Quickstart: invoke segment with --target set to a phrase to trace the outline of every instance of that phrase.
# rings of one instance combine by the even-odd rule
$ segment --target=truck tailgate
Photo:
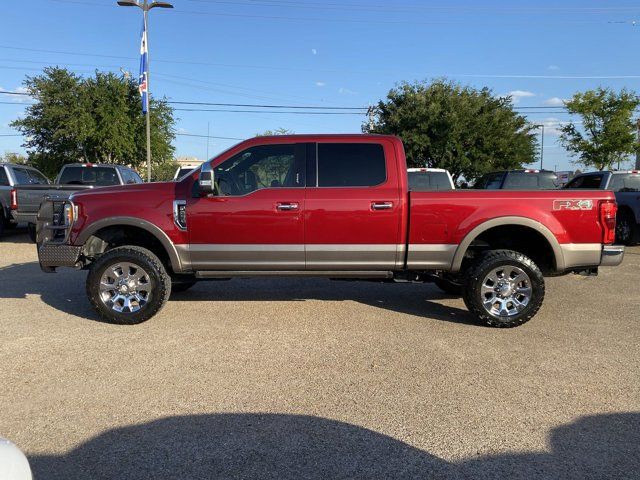
[[[73,192],[85,190],[91,187],[78,185],[24,185],[16,187],[18,209],[16,210],[21,221],[26,221],[26,217],[33,217],[34,222],[41,203],[46,196],[50,197],[54,199],[66,200]]]

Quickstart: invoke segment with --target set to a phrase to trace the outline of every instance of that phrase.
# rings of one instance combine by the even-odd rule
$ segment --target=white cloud
[[[314,48],[312,49],[311,50],[312,55],[317,55],[318,52],[317,49]]]
[[[340,95],[356,95],[359,93],[357,92],[344,87],[340,87],[338,91]]]
[[[547,68],[547,69],[552,71],[556,71],[560,69],[560,67],[556,65],[549,65]]]
[[[551,97],[544,101],[543,104],[547,106],[564,106],[564,102],[566,101],[558,97]]]
[[[512,99],[514,104],[515,103],[519,103],[519,101],[523,98],[534,97],[537,95],[534,93],[529,91],[519,90],[516,90],[508,92],[506,96],[510,96]]]
[[[322,81],[316,81],[315,84],[317,87],[322,87],[326,86],[326,82]]]

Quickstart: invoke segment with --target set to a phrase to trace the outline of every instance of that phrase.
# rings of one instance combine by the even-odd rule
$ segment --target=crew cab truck
[[[427,282],[444,274],[459,276],[467,308],[484,324],[497,327],[514,327],[532,319],[542,304],[545,291],[544,275],[558,275],[571,272],[594,273],[599,266],[616,266],[623,260],[624,247],[614,245],[616,205],[613,192],[603,191],[504,191],[481,191],[467,190],[409,192],[403,143],[394,136],[356,135],[296,135],[252,138],[231,148],[178,182],[156,183],[97,189],[72,195],[68,201],[46,200],[38,212],[38,252],[41,268],[48,273],[61,266],[89,269],[85,285],[92,305],[105,320],[123,324],[137,324],[150,318],[161,309],[173,290],[185,290],[198,281],[239,277],[282,276],[305,276],[397,282]]]
[[[616,226],[616,241],[621,244],[632,245],[639,240],[640,234],[640,169],[630,171],[600,171],[580,174],[573,178],[564,188],[577,190],[586,189],[601,189],[612,190],[615,194],[618,207]]]

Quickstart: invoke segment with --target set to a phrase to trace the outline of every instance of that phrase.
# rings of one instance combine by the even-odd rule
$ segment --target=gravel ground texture
[[[0,238],[0,436],[12,440],[27,454],[36,479],[205,479],[552,478],[563,479],[640,478],[640,247],[629,248],[622,267],[601,269],[599,277],[568,276],[548,279],[546,301],[537,317],[517,329],[499,330],[476,325],[460,299],[442,294],[434,285],[337,282],[319,279],[258,279],[200,283],[188,292],[175,294],[160,315],[139,326],[116,326],[99,322],[85,295],[86,272],[67,270],[47,275],[39,270],[36,251],[23,232],[15,231]]]

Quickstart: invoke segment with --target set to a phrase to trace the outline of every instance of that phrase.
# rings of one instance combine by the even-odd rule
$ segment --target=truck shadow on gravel
[[[367,282],[337,282],[324,279],[298,278],[266,278],[262,279],[236,279],[229,281],[201,282],[187,292],[173,294],[170,301],[234,302],[292,302],[310,300],[339,301],[353,301],[400,313],[451,322],[478,325],[470,314],[464,309],[437,303],[432,300],[453,298],[440,293],[434,285],[414,284],[404,285]],[[0,266],[0,298],[24,298],[28,295],[38,295],[44,303],[66,314],[99,321],[98,317],[86,297],[85,288],[86,273],[62,268],[58,273],[48,274],[41,271],[37,262]]]
[[[550,432],[548,452],[528,452],[475,457],[452,463],[383,434],[345,423],[311,416],[248,413],[208,415],[178,416],[107,431],[62,456],[29,456],[35,480],[109,479],[114,480],[157,479],[361,479],[577,479],[636,479],[640,466],[640,412],[582,417],[575,422],[554,429]]]

